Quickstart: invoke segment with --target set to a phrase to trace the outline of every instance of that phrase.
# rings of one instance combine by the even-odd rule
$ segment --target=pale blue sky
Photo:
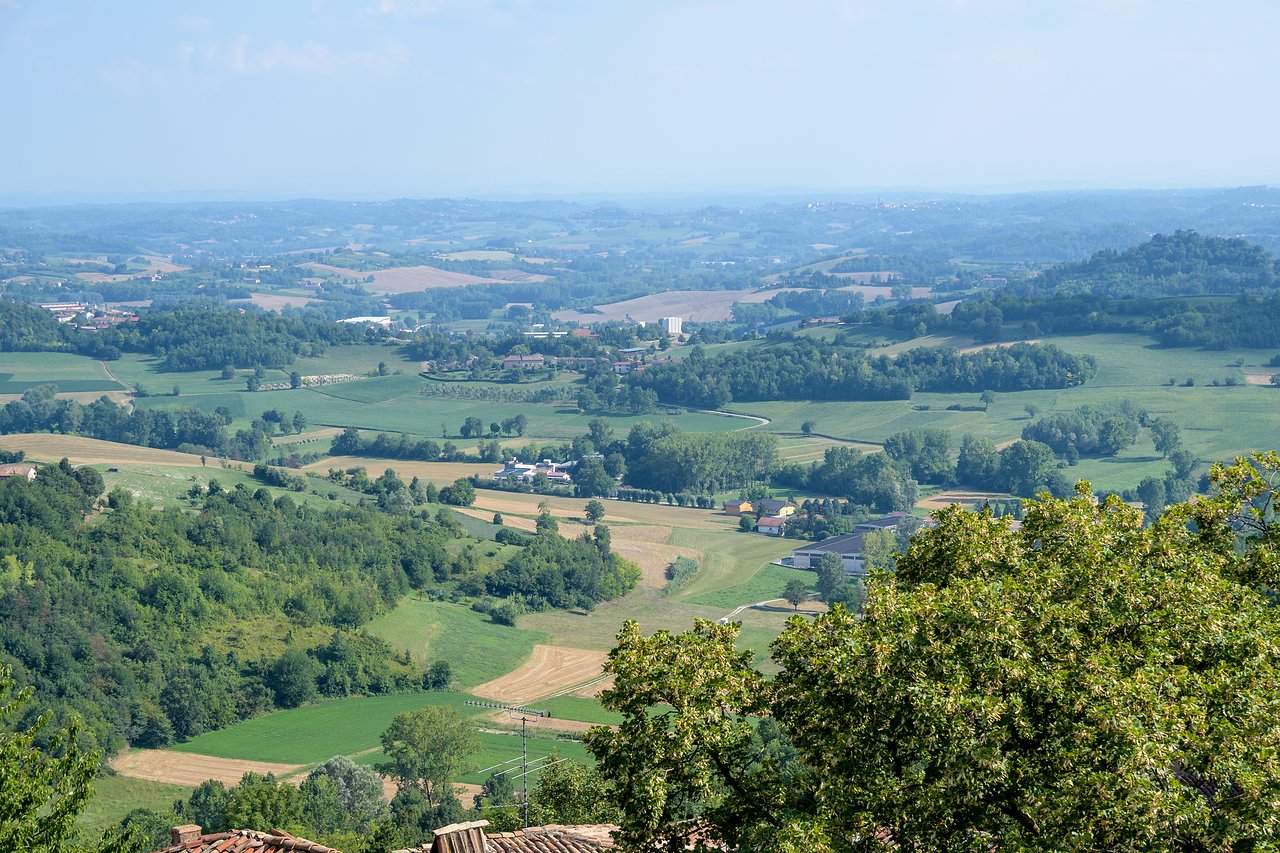
[[[797,0],[758,2],[559,0],[222,0],[205,3],[0,0],[0,88],[6,120],[0,135],[0,193],[76,197],[190,191],[205,195],[356,197],[823,191],[902,187],[945,189],[1224,185],[1277,182],[1280,2],[1149,0]]]

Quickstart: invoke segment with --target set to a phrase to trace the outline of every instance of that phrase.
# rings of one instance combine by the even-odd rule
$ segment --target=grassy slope
[[[142,808],[160,811],[168,809],[176,799],[188,797],[192,790],[184,786],[139,779],[118,775],[97,778],[93,784],[95,793],[85,810],[77,817],[76,824],[80,829],[90,832],[100,831],[116,823],[132,810]]]
[[[89,392],[121,390],[122,386],[111,378],[103,368],[102,363],[89,357],[65,353],[0,353],[0,394],[19,394],[31,387],[41,384],[51,383],[57,385],[61,392]]]
[[[494,625],[486,616],[461,605],[407,598],[391,613],[377,618],[366,627],[369,632],[386,640],[395,647],[408,650],[416,660],[422,662],[442,660],[451,663],[456,680],[466,688],[481,684],[516,669],[530,656],[535,643],[545,641],[544,635],[532,630]]]

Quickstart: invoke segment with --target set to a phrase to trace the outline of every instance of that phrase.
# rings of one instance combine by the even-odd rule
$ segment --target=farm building
[[[37,475],[37,470],[33,465],[25,464],[5,464],[0,466],[0,479],[19,478],[24,479],[28,482],[34,481]]]
[[[830,553],[841,556],[846,573],[857,574],[863,571],[862,549],[865,532],[860,531],[852,533],[835,536],[797,548],[790,559],[792,566],[796,568],[815,568],[822,555]]]
[[[682,317],[662,317],[658,319],[658,326],[669,336],[675,337],[682,334]]]
[[[778,536],[782,536],[784,532],[786,523],[786,518],[779,516],[762,515],[758,520],[755,528],[757,532],[767,535]]]
[[[502,368],[508,370],[518,369],[522,370],[537,369],[541,368],[545,366],[545,359],[543,355],[539,354],[531,355],[510,355],[505,357],[502,362]]]
[[[763,515],[777,516],[786,517],[794,514],[797,508],[795,504],[789,500],[766,499],[757,502],[754,506],[755,511]]]
[[[790,559],[790,565],[796,568],[814,568],[823,554],[831,553],[839,555],[842,559],[845,571],[851,574],[863,573],[863,541],[867,533],[878,530],[895,530],[907,514],[896,512],[885,516],[855,524],[853,532],[835,536],[797,548]]]
[[[573,462],[563,463],[556,463],[546,459],[534,464],[521,463],[514,456],[506,461],[503,469],[493,474],[493,479],[502,482],[532,482],[540,473],[553,483],[568,484],[572,482],[568,471],[577,463]]]
[[[736,516],[740,516],[753,511],[753,506],[750,501],[744,499],[726,501],[724,505],[724,511],[727,515]]]

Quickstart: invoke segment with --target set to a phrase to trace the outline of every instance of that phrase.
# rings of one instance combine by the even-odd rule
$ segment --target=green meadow
[[[142,808],[164,812],[178,799],[186,799],[191,793],[191,789],[181,785],[138,779],[117,774],[96,778],[93,783],[94,793],[87,806],[77,817],[76,826],[80,829],[91,833],[100,831],[113,825],[131,811]]]
[[[537,631],[493,624],[487,616],[462,605],[406,598],[392,611],[372,621],[366,628],[371,634],[381,637],[394,647],[406,650],[419,662],[447,661],[452,666],[455,680],[466,688],[490,681],[516,669],[530,656],[534,645],[545,640],[545,636]]]
[[[29,352],[0,352],[0,394],[20,394],[33,387],[43,384],[55,384],[61,393],[106,392],[123,390],[123,386],[111,378],[103,367],[103,363],[85,356],[66,353]]]

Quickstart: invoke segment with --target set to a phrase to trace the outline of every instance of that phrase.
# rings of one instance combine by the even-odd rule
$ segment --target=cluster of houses
[[[725,501],[724,512],[729,515],[742,517],[753,513],[757,515],[755,531],[767,535],[784,536],[787,519],[796,512],[797,506],[792,500],[762,499],[754,502],[744,499]]]
[[[40,307],[50,312],[59,323],[68,324],[74,323],[78,328],[85,330],[100,330],[124,323],[137,322],[138,316],[132,312],[110,308],[97,308],[82,302],[41,303]]]
[[[857,574],[864,572],[863,547],[865,535],[875,531],[895,531],[908,513],[894,512],[885,516],[856,523],[852,532],[831,537],[797,548],[790,557],[783,557],[782,564],[790,567],[807,569],[815,567],[823,554],[835,554],[841,557],[846,573]],[[789,519],[798,509],[792,500],[765,499],[753,502],[745,499],[726,501],[724,508],[725,514],[742,517],[754,513],[758,514],[754,529],[761,534],[783,537]]]
[[[503,358],[501,364],[502,370],[517,370],[522,371],[542,369],[548,367],[566,367],[572,369],[581,369],[593,364],[610,363],[609,359],[602,357],[567,357],[545,356],[541,354],[513,354]],[[646,347],[624,348],[618,351],[619,360],[611,362],[615,373],[624,374],[643,369],[645,365],[644,355],[647,351]]]

